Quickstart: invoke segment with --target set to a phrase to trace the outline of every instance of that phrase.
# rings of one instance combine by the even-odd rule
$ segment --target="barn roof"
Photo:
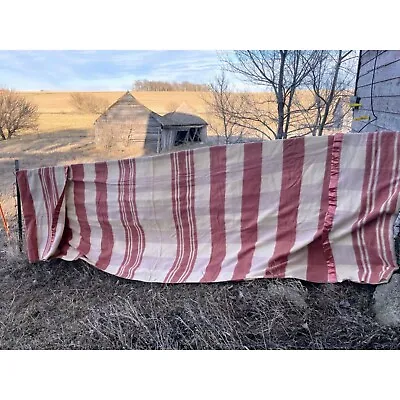
[[[164,124],[163,117],[149,109],[141,103],[128,91],[124,95],[117,100],[110,106],[109,106],[107,110],[97,118],[95,122],[107,116],[108,112],[113,108],[117,106],[127,107],[131,107],[140,108],[144,112],[148,114],[152,117],[159,123],[162,125]]]
[[[169,126],[177,126],[194,125],[198,125],[202,126],[207,125],[207,122],[198,116],[194,114],[194,110],[185,102],[184,102],[173,112],[167,114],[162,117],[164,120],[164,125]]]
[[[136,110],[139,108],[143,112],[150,117],[154,118],[157,122],[163,126],[203,126],[207,125],[207,122],[195,115],[193,109],[186,103],[182,103],[175,111],[162,116],[147,108],[141,103],[128,91],[116,101],[101,115],[96,119],[95,123],[99,120],[106,118],[110,110],[118,106],[125,109],[133,106]]]
[[[124,95],[117,100],[114,104],[110,106],[110,108],[114,105],[118,103],[119,104],[141,105],[142,105],[128,90]]]

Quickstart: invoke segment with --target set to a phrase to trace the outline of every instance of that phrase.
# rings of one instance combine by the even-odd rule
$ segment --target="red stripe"
[[[51,168],[53,183],[54,181],[54,188],[55,198],[57,199],[59,198],[59,194],[57,185],[57,181],[55,173],[55,167],[53,167]],[[65,169],[69,167],[64,167],[65,172],[67,170]]]
[[[58,199],[58,194],[57,183],[55,175],[55,167],[48,167],[49,178],[50,182],[50,189],[51,203],[51,207],[52,213],[56,206]]]
[[[284,140],[283,145],[282,180],[278,215],[276,239],[274,253],[269,262],[265,276],[268,277],[284,277],[290,251],[295,242],[298,210],[304,162],[305,148],[304,138],[298,138],[294,139]]]
[[[174,263],[165,280],[167,282],[176,283],[186,278],[193,268],[197,253],[197,242],[194,209],[194,170],[193,151],[184,151],[170,155],[175,160],[172,164],[174,164],[172,180],[173,211],[176,228],[177,240],[177,253]]]
[[[333,139],[331,160],[330,169],[329,191],[328,202],[328,209],[325,217],[322,234],[322,244],[328,270],[328,282],[337,282],[336,268],[332,249],[329,238],[329,234],[332,228],[337,206],[337,195],[340,171],[340,164],[341,152],[343,141],[343,134],[336,134]]]
[[[34,262],[39,261],[37,231],[36,214],[33,200],[28,181],[27,172],[26,170],[21,170],[17,172],[17,181],[20,192],[24,219],[26,239],[26,244],[29,262]]]
[[[65,217],[64,230],[58,248],[58,253],[53,256],[57,257],[61,257],[60,258],[64,257],[67,253],[70,246],[70,240],[72,239],[73,235],[70,225],[68,216],[66,203],[65,204]],[[64,198],[64,196],[67,197],[67,184],[71,177],[71,167],[64,167],[65,175],[65,184],[63,189],[62,198]],[[57,215],[57,219],[60,212],[60,209],[57,205],[56,209]],[[56,185],[57,198],[58,196],[58,190]],[[59,202],[60,207],[62,202]],[[66,202],[67,198],[66,197],[65,202]],[[55,173],[54,178],[55,180]]]
[[[258,234],[258,226],[257,224],[259,209],[261,182],[262,168],[262,153],[263,143],[250,143],[244,145],[243,178],[242,196],[241,217],[241,248],[238,254],[238,261],[233,274],[233,280],[238,280],[245,279],[250,270]]]
[[[226,146],[210,147],[210,214],[211,236],[211,253],[210,260],[206,268],[205,273],[200,282],[211,282],[216,280],[221,270],[226,253],[225,209],[226,183]]]
[[[85,200],[85,189],[84,172],[84,168],[83,164],[77,164],[72,166],[71,165],[72,175],[73,187],[75,210],[80,229],[80,241],[77,249],[82,255],[86,255],[89,253],[91,245],[90,241],[91,235],[91,228],[88,222]]]
[[[70,241],[72,238],[72,231],[70,227],[69,220],[68,216],[66,216],[63,234],[58,247],[59,252],[53,256],[61,258],[66,255],[70,246]]]
[[[114,239],[111,225],[108,219],[107,185],[108,171],[108,167],[106,162],[95,163],[95,170],[96,176],[95,180],[96,194],[96,211],[102,234],[100,255],[96,265],[100,269],[104,270],[108,267],[111,257],[114,244]]]
[[[117,275],[126,278],[133,279],[135,272],[139,266],[142,259],[145,245],[144,232],[138,218],[136,203],[136,192],[135,188],[136,170],[136,165],[134,160],[123,160],[119,162],[120,170],[119,188],[120,192],[119,196],[120,212],[120,216],[122,224],[125,230],[125,234],[126,248],[124,258],[118,271]]]
[[[68,167],[64,167],[64,179],[62,191],[60,196],[57,187],[57,181],[55,180],[54,169],[56,168],[52,168],[53,172],[53,178],[54,185],[52,186],[52,190],[54,194],[54,204],[52,204],[52,243],[55,235],[61,209],[65,195],[67,180]]]
[[[385,202],[388,201],[390,194],[390,183],[393,170],[395,138],[393,134],[384,134],[380,133],[378,146],[380,147],[381,151],[379,162],[377,166],[378,172],[377,183],[376,188],[372,191],[375,198],[374,207],[370,212],[367,218],[366,223],[363,228],[364,237],[366,244],[366,249],[371,270],[371,274],[367,279],[369,283],[379,283],[379,277],[382,267],[386,265],[383,252],[384,244],[381,239],[382,232],[387,239],[387,231],[383,232],[383,222],[386,216],[390,219],[391,215],[380,211]]]
[[[364,249],[360,240],[359,239],[361,221],[365,216],[367,212],[367,204],[371,194],[369,191],[370,180],[375,173],[375,169],[372,169],[372,162],[373,156],[372,151],[373,143],[375,139],[375,134],[368,134],[366,146],[366,150],[365,169],[362,188],[361,195],[360,209],[359,214],[357,220],[353,225],[352,230],[352,239],[355,256],[358,268],[358,273],[359,279],[361,282],[365,273],[365,268],[363,260],[365,254],[363,253]]]
[[[328,210],[329,198],[329,187],[331,170],[332,148],[334,139],[334,135],[328,137],[327,152],[326,156],[325,171],[322,190],[318,223],[317,231],[316,231],[313,242],[308,245],[308,261],[306,277],[306,281],[319,282],[328,282],[328,265],[327,265],[323,250],[323,240],[322,236],[325,218],[325,216]]]

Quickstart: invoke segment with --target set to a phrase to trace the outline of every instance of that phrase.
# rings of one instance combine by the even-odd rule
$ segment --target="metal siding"
[[[374,84],[380,82],[388,81],[399,77],[400,58],[391,63],[380,67],[375,69]],[[358,82],[358,87],[361,88],[361,87],[371,85],[373,74],[373,69],[374,63],[371,65],[372,69],[364,74],[360,74]],[[360,72],[361,72],[363,67],[361,67]]]
[[[367,124],[367,120],[359,121],[353,121],[352,127],[353,131],[358,131],[367,132],[379,130],[391,130],[400,131],[400,51],[396,50],[380,51],[376,60],[376,66],[374,74],[375,58],[378,51],[362,51],[358,83],[357,81],[356,95],[361,98],[361,106],[359,110],[354,110],[354,118],[369,115],[371,122]],[[371,90],[372,78],[374,83],[372,93],[372,105],[371,102]],[[373,107],[376,120],[372,112]]]

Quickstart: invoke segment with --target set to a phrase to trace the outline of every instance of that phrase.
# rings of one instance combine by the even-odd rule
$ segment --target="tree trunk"
[[[338,76],[342,61],[342,51],[340,50],[339,52],[337,61],[335,67],[334,77],[330,90],[329,96],[324,108],[324,112],[321,121],[321,123],[318,129],[318,136],[322,136],[323,131],[327,120],[332,103],[335,93],[335,92]]]
[[[280,67],[278,84],[277,93],[277,104],[278,118],[277,135],[277,139],[285,139],[286,137],[284,130],[284,95],[283,97],[284,83],[283,81],[285,68],[285,62],[287,53],[287,49],[280,52],[281,56],[280,61]]]
[[[294,57],[295,57],[294,61],[293,76],[293,84],[290,88],[289,94],[289,98],[287,104],[286,111],[286,119],[284,131],[285,137],[287,137],[288,130],[289,130],[291,115],[291,111],[294,95],[297,87],[295,83],[298,77],[298,70],[300,59],[300,54],[295,51]]]
[[[278,106],[277,104],[278,112],[278,120],[277,135],[277,139],[284,139],[284,105],[283,96],[278,96]]]

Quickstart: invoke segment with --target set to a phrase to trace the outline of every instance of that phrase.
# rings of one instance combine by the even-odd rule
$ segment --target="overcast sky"
[[[0,55],[0,86],[17,90],[98,91],[118,91],[131,89],[134,81],[140,79],[172,81],[188,81],[196,83],[209,83],[218,72],[220,66],[219,55],[220,51],[143,51],[139,50],[125,51],[63,51],[9,51],[1,50]],[[242,87],[241,81],[236,81],[237,87]]]

